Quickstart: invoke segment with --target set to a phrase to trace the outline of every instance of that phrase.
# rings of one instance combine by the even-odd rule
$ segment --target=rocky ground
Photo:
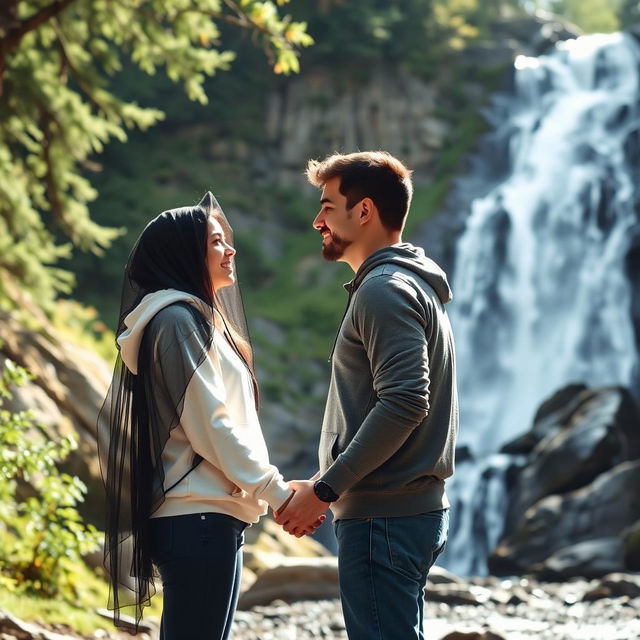
[[[640,583],[637,577],[619,576],[611,577],[610,582],[577,580],[562,584],[544,584],[524,579],[513,581],[499,581],[495,579],[481,579],[470,582],[435,585],[431,588],[425,611],[425,636],[433,640],[515,640],[535,638],[541,640],[632,640],[640,638]],[[277,601],[267,606],[254,607],[250,612],[237,612],[233,640],[311,640],[323,638],[347,638],[338,600],[286,604]]]
[[[577,579],[562,583],[543,583],[530,579],[502,580],[495,578],[460,579],[437,570],[429,589],[426,610],[425,633],[429,640],[522,640],[534,638],[541,640],[634,640],[640,638],[640,576],[635,574],[613,574],[600,580],[589,581]],[[338,599],[286,602],[278,600],[237,612],[232,636],[233,640],[313,640],[327,638],[347,638]],[[65,634],[60,628],[54,632],[35,629],[17,630],[0,613],[0,640],[64,640],[78,637]],[[157,629],[138,635],[141,640],[157,640]],[[93,638],[117,638],[97,631]]]

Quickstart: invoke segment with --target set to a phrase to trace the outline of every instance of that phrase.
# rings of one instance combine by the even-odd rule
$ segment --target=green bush
[[[29,410],[13,413],[3,408],[5,400],[12,397],[10,387],[23,385],[32,377],[25,369],[7,359],[0,375],[0,585],[10,589],[51,597],[59,597],[72,601],[75,597],[74,569],[84,556],[98,549],[101,535],[92,525],[85,525],[75,506],[82,501],[87,489],[80,479],[60,472],[56,467],[77,445],[72,435],[53,442]]]

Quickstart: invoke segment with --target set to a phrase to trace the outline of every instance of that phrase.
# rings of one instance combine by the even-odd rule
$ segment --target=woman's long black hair
[[[165,211],[148,224],[138,239],[130,255],[125,271],[117,333],[117,338],[127,329],[126,318],[148,294],[170,288],[190,295],[196,304],[184,304],[195,320],[190,336],[176,334],[171,361],[177,363],[167,372],[153,367],[154,346],[148,332],[144,334],[140,347],[136,373],[129,370],[118,353],[111,385],[98,419],[99,454],[106,495],[105,567],[110,579],[109,609],[113,609],[115,625],[131,631],[131,625],[122,619],[121,608],[132,606],[136,630],[144,609],[155,591],[149,541],[149,516],[163,503],[166,490],[161,455],[171,431],[179,422],[187,387],[194,372],[207,356],[213,340],[213,312],[218,310],[224,319],[226,336],[247,365],[254,382],[256,405],[258,398],[251,349],[239,287],[236,283],[214,293],[207,266],[208,217],[213,216],[221,223],[227,243],[232,243],[232,231],[219,205],[211,193],[207,193],[198,205]],[[184,339],[195,339],[203,346],[196,362],[181,357],[180,345]],[[157,403],[154,391],[159,385],[171,390],[171,402]],[[194,454],[190,471],[203,459]]]

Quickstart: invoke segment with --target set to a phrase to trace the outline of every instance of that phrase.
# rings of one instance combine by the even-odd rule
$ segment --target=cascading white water
[[[460,444],[469,447],[474,460],[461,463],[448,490],[453,505],[451,538],[442,564],[461,574],[485,572],[484,558],[501,534],[504,475],[505,459],[495,455],[501,445],[528,429],[536,408],[546,397],[568,383],[631,385],[639,363],[631,312],[632,286],[624,263],[633,239],[640,234],[639,213],[633,208],[640,185],[640,49],[633,36],[621,34],[585,36],[558,44],[550,55],[516,59],[513,94],[500,96],[488,118],[498,126],[493,135],[507,144],[509,172],[482,197],[471,201],[466,227],[457,244],[453,282],[454,300],[450,311],[457,344],[461,419]],[[491,164],[491,156],[479,159]]]

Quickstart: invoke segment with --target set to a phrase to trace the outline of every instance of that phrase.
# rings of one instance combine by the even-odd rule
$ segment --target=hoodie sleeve
[[[182,370],[193,372],[185,390],[179,421],[194,451],[205,460],[223,472],[228,479],[254,498],[266,500],[273,509],[277,510],[287,499],[291,493],[286,483],[276,467],[270,463],[263,435],[259,429],[249,429],[244,425],[234,425],[230,417],[227,404],[228,398],[215,345],[207,352],[204,337],[188,310],[171,313],[170,324],[164,323],[157,335],[155,354],[155,367],[168,372]],[[244,397],[250,411],[255,411],[252,397]],[[176,393],[176,389],[166,388],[171,397]],[[163,374],[159,379],[170,380],[172,376]]]
[[[429,363],[425,330],[427,319],[425,310],[413,288],[400,278],[374,277],[362,284],[357,292],[353,308],[353,322],[368,355],[376,400],[353,439],[322,477],[339,495],[382,464],[400,448],[412,432],[425,418],[429,410]]]

